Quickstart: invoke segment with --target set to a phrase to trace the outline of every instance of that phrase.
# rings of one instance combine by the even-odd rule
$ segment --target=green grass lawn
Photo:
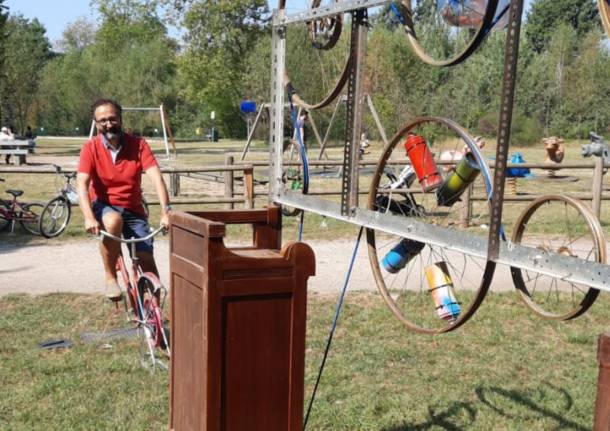
[[[596,337],[609,327],[610,305],[607,295],[602,295],[586,316],[570,322],[547,322],[530,315],[513,294],[490,294],[473,320],[454,333],[431,337],[407,333],[389,313],[378,294],[353,293],[348,296],[309,422],[308,430],[327,430],[522,430],[591,429],[595,399],[597,372]],[[143,430],[166,429],[168,422],[168,373],[151,374],[140,365],[138,339],[113,340],[111,349],[102,349],[100,343],[84,344],[79,335],[86,331],[102,331],[112,310],[102,297],[65,294],[54,294],[40,297],[11,296],[0,298],[0,429],[15,430],[86,430]],[[335,298],[313,295],[309,297],[306,364],[306,403],[310,396],[324,348],[335,305]],[[43,351],[36,348],[37,343],[50,338],[66,338],[75,342],[72,348],[59,351]],[[116,316],[109,321],[110,328],[125,327],[125,320]]]

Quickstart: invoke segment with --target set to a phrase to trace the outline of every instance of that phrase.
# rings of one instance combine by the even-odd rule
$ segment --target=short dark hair
[[[99,107],[105,105],[111,105],[114,107],[118,114],[121,119],[122,117],[122,107],[116,100],[104,98],[100,98],[95,101],[92,105],[91,110],[91,114],[94,119],[95,119],[95,110]]]

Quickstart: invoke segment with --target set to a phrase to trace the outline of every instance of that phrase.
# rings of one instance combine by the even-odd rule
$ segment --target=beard
[[[122,133],[122,128],[121,126],[117,124],[105,129],[103,133],[107,140],[110,141],[120,138],[120,137]]]

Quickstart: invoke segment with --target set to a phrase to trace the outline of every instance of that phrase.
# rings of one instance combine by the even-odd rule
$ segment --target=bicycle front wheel
[[[18,215],[19,222],[24,229],[29,232],[36,235],[41,235],[39,227],[40,221],[40,216],[43,210],[43,205],[38,203],[32,203],[30,204],[23,204],[23,210]]]
[[[63,196],[58,196],[47,203],[44,208],[40,217],[39,224],[39,228],[40,232],[44,237],[49,238],[55,237],[61,234],[66,228],[69,222],[71,214],[71,203]]]
[[[3,200],[0,200],[0,232],[2,232],[8,229],[11,223],[10,214],[10,204]]]
[[[138,291],[140,304],[142,305],[142,320],[143,324],[149,331],[145,330],[146,338],[145,343],[152,348],[159,348],[169,356],[169,337],[167,332],[163,325],[162,309],[160,304],[163,288],[160,282],[154,277],[145,274],[140,277],[138,281]]]

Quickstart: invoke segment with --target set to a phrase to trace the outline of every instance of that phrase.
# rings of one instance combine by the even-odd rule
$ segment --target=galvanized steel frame
[[[499,132],[494,179],[494,192],[491,210],[491,225],[487,243],[481,238],[459,231],[420,222],[413,219],[381,213],[358,207],[357,203],[358,181],[356,151],[362,118],[362,68],[364,64],[366,37],[366,8],[389,4],[389,0],[348,0],[286,17],[283,11],[274,11],[272,45],[272,75],[270,151],[270,183],[269,202],[286,205],[358,225],[429,243],[466,254],[483,258],[493,262],[532,271],[559,278],[568,282],[584,284],[601,290],[610,291],[610,266],[564,256],[500,240],[505,174],[510,136],[516,82],[519,41],[523,7],[523,0],[512,0],[507,34],[499,126]],[[282,155],[284,115],[283,111],[285,74],[285,25],[348,12],[353,13],[352,28],[351,55],[359,61],[352,61],[348,86],[348,127],[346,131],[346,146],[344,151],[342,193],[341,204],[327,200],[283,190],[282,178],[283,166]]]

